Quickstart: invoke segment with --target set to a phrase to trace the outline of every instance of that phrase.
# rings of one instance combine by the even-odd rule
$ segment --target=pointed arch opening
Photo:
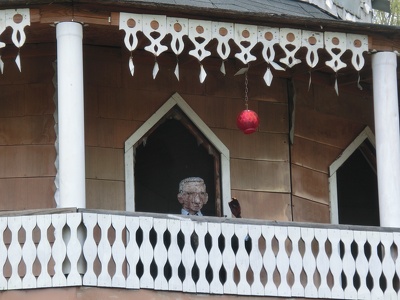
[[[177,199],[179,181],[184,178],[194,176],[204,178],[210,199],[201,211],[207,216],[231,216],[228,204],[230,200],[230,184],[229,151],[211,130],[178,94],[174,94],[170,99],[133,134],[125,141],[125,177],[126,207],[127,211],[139,211],[165,213],[180,213],[180,205]]]
[[[330,188],[331,214],[331,222],[335,224],[364,225],[375,226],[380,226],[379,213],[378,188],[377,184],[376,165],[375,140],[374,135],[367,126],[359,135],[343,152],[336,161],[331,164],[330,169],[330,176],[329,180]]]

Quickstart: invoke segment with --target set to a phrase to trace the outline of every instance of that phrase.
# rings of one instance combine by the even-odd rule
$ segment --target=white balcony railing
[[[106,212],[56,210],[27,215],[8,214],[0,217],[0,264],[2,268],[0,275],[0,290],[25,289],[77,286],[111,287],[133,289],[141,288],[192,293],[319,298],[346,299],[399,299],[400,261],[398,254],[400,243],[400,231],[395,229],[354,227],[336,227],[329,225],[267,222],[248,220],[194,217],[190,218],[177,215],[133,214]]]

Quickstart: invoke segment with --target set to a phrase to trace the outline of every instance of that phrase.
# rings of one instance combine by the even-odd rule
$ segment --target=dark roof
[[[215,9],[220,11],[224,11],[246,13],[255,13],[259,15],[266,14],[281,16],[290,16],[302,18],[323,19],[332,20],[336,18],[323,11],[316,6],[300,0],[157,0],[159,1],[151,0],[125,0],[124,3],[141,3],[177,6],[190,8],[205,9]]]
[[[215,11],[219,13],[238,14],[236,13],[247,15],[251,14],[262,15],[271,15],[285,17],[306,18],[328,20],[335,20],[336,18],[315,5],[299,0],[103,0],[99,1],[93,0],[37,0],[33,1],[21,0],[0,0],[0,7],[26,6],[44,4],[77,4],[81,3],[117,5],[127,6],[134,5],[141,7],[149,6],[153,7],[174,9],[174,8],[190,10],[207,11],[211,12]]]

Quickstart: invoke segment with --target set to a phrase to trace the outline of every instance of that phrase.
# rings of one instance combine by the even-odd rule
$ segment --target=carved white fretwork
[[[7,27],[12,27],[12,34],[11,39],[15,46],[19,49],[25,44],[26,36],[24,30],[25,27],[30,25],[30,14],[29,9],[25,8],[26,9],[14,9],[0,10],[0,35],[5,31]],[[21,71],[20,53],[19,50],[15,61],[20,71]],[[0,72],[3,73],[4,65],[0,54]],[[0,49],[6,47],[5,43],[0,41]]]
[[[270,87],[273,77],[271,67],[276,70],[283,71],[283,64],[289,69],[302,62],[300,58],[296,56],[301,48],[307,48],[305,60],[310,69],[316,67],[320,59],[318,51],[324,48],[332,58],[324,63],[336,73],[341,69],[347,66],[342,60],[342,55],[348,50],[352,52],[352,65],[359,72],[364,65],[363,53],[368,51],[368,37],[364,35],[352,35],[343,33],[304,31],[299,29],[285,28],[273,28],[261,26],[187,19],[120,13],[120,28],[126,32],[125,45],[130,52],[134,51],[137,45],[137,32],[142,31],[152,44],[144,49],[152,53],[157,57],[168,48],[178,57],[185,47],[191,49],[188,53],[196,58],[200,65],[200,82],[204,82],[207,75],[202,63],[205,58],[211,56],[211,41],[216,40],[215,52],[222,59],[221,72],[225,74],[225,67],[224,62],[231,54],[231,42],[235,43],[239,51],[233,55],[244,64],[248,65],[259,58],[252,52],[257,44],[262,44],[262,57],[267,64],[267,68],[264,78],[265,83]],[[275,62],[275,51],[278,46],[284,51],[284,56]],[[169,39],[162,39],[167,35],[171,35],[172,39],[169,45],[160,43]],[[129,64],[132,76],[133,63],[132,55]],[[177,63],[175,74],[179,81],[179,68]],[[192,45],[185,45],[184,36],[186,36]],[[146,19],[152,20],[153,22],[143,22],[143,29],[140,22]],[[156,18],[157,26],[153,26]],[[157,72],[153,70],[153,78]],[[154,33],[157,39],[151,34]]]

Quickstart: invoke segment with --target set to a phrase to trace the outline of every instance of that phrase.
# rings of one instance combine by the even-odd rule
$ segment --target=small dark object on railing
[[[239,201],[238,202],[237,198],[232,197],[232,200],[228,203],[231,211],[233,215],[237,218],[241,218],[241,209]]]

